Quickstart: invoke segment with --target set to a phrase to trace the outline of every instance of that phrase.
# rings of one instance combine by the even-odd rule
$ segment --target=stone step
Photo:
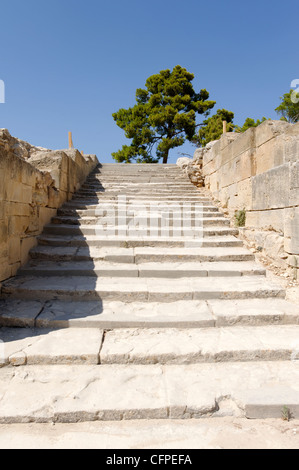
[[[221,328],[183,329],[115,329],[111,331],[107,331],[101,348],[100,359],[101,364],[183,364],[227,362],[268,361],[299,360],[299,325],[283,326],[246,327],[240,326]]]
[[[87,181],[88,184],[95,184],[99,183],[104,184],[115,184],[116,179],[121,184],[139,184],[141,188],[143,184],[160,184],[164,183],[169,184],[169,183],[174,184],[176,183],[181,184],[189,184],[191,188],[195,187],[190,181],[188,177],[183,177],[179,175],[159,176],[152,175],[148,174],[143,176],[137,175],[103,175],[99,175],[92,179]]]
[[[109,262],[126,263],[168,262],[237,262],[254,261],[255,257],[251,252],[246,249],[237,247],[213,248],[161,248],[142,247],[132,248],[107,247],[103,248],[91,247],[75,247],[45,246],[39,245],[30,251],[31,258],[35,260],[46,260],[58,262],[65,261],[93,261],[95,262],[100,260]]]
[[[135,213],[132,215],[128,214],[128,212],[119,212],[112,217],[107,216],[103,213],[93,217],[73,217],[59,216],[52,218],[51,223],[57,225],[76,225],[81,226],[92,225],[97,226],[95,225],[103,223],[114,226],[121,217],[123,223],[129,224],[132,220],[137,219],[139,226],[155,226],[160,227],[163,221],[171,227],[176,226],[188,227],[201,226],[230,226],[230,220],[223,217],[211,217],[205,218],[197,217],[193,213],[193,217],[187,218],[167,217],[163,217],[163,214],[159,213],[149,213],[151,214]]]
[[[33,300],[39,299],[46,300],[65,300],[69,301],[106,300],[115,300],[127,302],[171,302],[179,300],[235,299],[264,298],[272,297],[285,298],[285,292],[282,287],[270,282],[263,276],[219,277],[214,277],[213,282],[208,278],[182,278],[178,279],[158,278],[135,278],[133,283],[131,278],[109,278],[85,276],[51,277],[47,278],[30,276],[19,276],[2,283],[2,298],[9,298]]]
[[[96,194],[92,193],[91,195],[84,195],[76,193],[71,200],[75,202],[85,201],[90,202],[97,201],[95,202],[109,201],[115,198],[126,198],[126,201],[130,201],[137,205],[138,202],[142,204],[146,203],[161,202],[172,204],[175,202],[179,203],[181,205],[188,202],[201,203],[204,205],[211,205],[212,203],[211,199],[206,198],[196,195],[176,194],[162,195],[153,194],[153,193],[144,194],[136,192],[136,194],[128,192],[121,191],[117,192],[105,192]]]
[[[214,263],[210,262],[205,263],[195,262],[177,262],[167,263],[157,262],[141,264],[123,263],[117,263],[101,261],[65,261],[61,262],[53,261],[39,261],[38,263],[34,260],[29,263],[18,271],[18,275],[39,276],[45,277],[50,276],[84,276],[107,277],[155,277],[166,278],[203,277],[230,277],[235,276],[266,275],[266,270],[256,263],[250,262],[218,262]]]
[[[298,345],[299,325],[283,326],[275,326],[249,327],[239,326],[222,328],[162,329],[153,328],[149,329],[138,328],[116,329],[109,331],[93,328],[46,329],[8,328],[1,328],[0,335],[3,352],[1,359],[1,367],[10,366],[70,364],[102,364],[137,364],[141,365],[156,364],[187,364],[262,361],[294,361],[299,359],[299,350]]]
[[[166,183],[143,183],[141,187],[139,183],[127,183],[96,181],[92,181],[94,182],[85,183],[82,185],[80,190],[89,192],[94,191],[111,189],[115,190],[124,189],[140,190],[144,191],[145,190],[150,191],[148,190],[167,192],[171,191],[182,190],[198,194],[204,193],[189,183],[182,182]]]
[[[189,194],[193,194],[198,195],[204,197],[208,197],[202,191],[198,189],[194,186],[189,183],[178,183],[178,182],[170,184],[164,183],[144,183],[141,185],[137,183],[121,183],[118,181],[113,183],[111,182],[104,182],[103,181],[96,183],[86,183],[82,185],[78,192],[88,192],[86,193],[108,191],[108,192],[131,191],[135,193],[143,192],[148,193],[158,193],[162,195],[165,193],[167,194],[175,192]]]
[[[111,236],[126,233],[129,235],[135,236],[139,234],[142,236],[150,236],[151,233],[155,233],[156,226],[150,227],[144,226],[144,227],[121,225],[110,226],[110,229],[101,224],[93,225],[83,225],[79,226],[77,225],[49,224],[44,227],[44,234],[73,236],[80,235],[93,236],[97,235],[101,236],[106,234]],[[162,236],[174,237],[181,236],[194,237],[198,238],[201,234],[202,237],[223,236],[231,235],[232,236],[238,235],[238,229],[219,226],[215,226],[207,228],[203,226],[195,227],[172,227],[169,231],[166,225],[165,229],[157,227]]]
[[[121,206],[123,205],[127,205],[139,207],[145,206],[164,207],[169,210],[173,210],[177,207],[181,210],[183,209],[188,210],[193,207],[198,208],[202,207],[206,209],[207,207],[209,208],[213,207],[218,210],[210,201],[202,201],[197,198],[196,199],[192,198],[189,200],[182,200],[182,198],[174,199],[170,201],[169,199],[165,200],[150,198],[127,198],[126,195],[120,195],[112,197],[110,196],[105,199],[104,197],[93,199],[73,199],[69,202],[65,203],[63,207],[75,207],[79,209],[82,207],[91,208],[91,206],[96,207],[103,205],[107,205],[116,204]],[[169,205],[171,206],[169,209]]]
[[[205,328],[242,326],[299,325],[299,309],[297,305],[279,298],[251,299],[236,300],[216,300],[198,301],[186,300],[166,303],[152,302],[141,302],[129,303],[105,300],[68,302],[56,300],[43,301],[39,300],[10,299],[0,300],[0,327],[37,328],[96,328],[100,329],[131,328],[175,328],[179,329],[190,328]]]
[[[153,237],[139,236],[135,237],[131,236],[74,236],[67,236],[65,235],[59,236],[48,234],[37,237],[39,245],[74,247],[106,247],[110,246],[127,248],[142,247],[163,247],[167,248],[172,247],[196,248],[213,247],[243,247],[243,241],[231,236],[211,237],[200,238],[182,237]]]
[[[299,418],[299,369],[295,361],[282,361],[226,363],[179,365],[54,365],[47,367],[42,365],[26,366],[18,368],[4,368],[0,370],[0,386],[1,398],[0,423],[72,423],[92,421],[112,421],[144,419],[198,419],[203,417],[232,415],[250,418],[276,418],[281,419],[286,410],[295,418]]]
[[[103,213],[110,214],[106,211],[112,210],[116,212],[118,216],[122,217],[127,215],[128,213],[131,214],[131,208],[124,206],[120,208],[115,205],[105,206],[99,205],[97,209],[90,209],[80,210],[63,208],[59,209],[57,213],[57,217],[61,217],[69,219],[73,219],[75,221],[82,219],[96,217],[103,217]],[[201,210],[186,211],[184,210],[182,214],[186,217],[193,219],[199,215],[204,218],[218,218],[222,220],[224,218],[223,214],[217,211],[210,211],[199,209]],[[160,215],[164,213],[163,209],[152,209],[150,214],[156,215],[156,214]],[[135,209],[135,206],[133,209],[135,214],[144,213],[144,207],[139,209]]]
[[[147,202],[139,204],[133,204],[128,201],[123,202],[118,200],[115,200],[104,203],[91,204],[87,204],[75,203],[74,201],[70,201],[66,203],[62,206],[61,210],[67,210],[80,211],[84,210],[93,211],[103,209],[101,210],[112,208],[110,209],[129,210],[133,208],[136,210],[143,210],[145,206],[150,208],[168,211],[177,211],[175,210],[190,212],[198,211],[219,212],[219,209],[216,207],[211,205],[207,205],[200,203],[191,203],[189,207],[186,208],[185,205],[179,204],[173,204],[169,209],[169,205],[161,203],[157,204],[151,202]]]

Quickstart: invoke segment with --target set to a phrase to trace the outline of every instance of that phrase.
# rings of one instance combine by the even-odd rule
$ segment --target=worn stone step
[[[103,192],[106,193],[120,193],[118,192],[132,193],[132,195],[158,195],[165,196],[178,194],[179,195],[190,195],[201,197],[207,199],[207,196],[193,186],[189,187],[186,185],[178,184],[170,186],[165,184],[157,185],[148,183],[141,186],[137,184],[121,184],[118,182],[113,184],[109,184],[89,185],[83,186],[78,190],[76,194],[93,194],[100,193],[100,196]]]
[[[0,423],[44,423],[51,422],[72,423],[103,420],[108,421],[115,421],[137,419],[175,419],[198,418],[223,415],[244,416],[248,418],[281,418],[286,409],[295,418],[299,418],[299,373],[298,364],[293,361],[273,361],[273,362],[229,363],[185,365],[101,365],[55,365],[48,367],[37,365],[18,368],[4,368],[0,370]]]
[[[75,220],[82,218],[86,218],[99,217],[103,216],[102,214],[109,210],[115,210],[118,215],[122,216],[126,216],[130,208],[125,206],[120,208],[115,205],[111,205],[109,206],[100,206],[96,209],[90,209],[80,210],[64,208],[59,209],[57,213],[57,217],[72,218]],[[194,210],[184,211],[183,210],[183,214],[187,217],[194,219],[200,211],[200,215],[205,218],[223,218],[223,214],[218,211],[205,210],[207,209],[196,211],[194,207]],[[161,209],[157,208],[152,210],[154,214],[158,213],[159,214],[163,213],[163,208]],[[134,213],[142,212],[145,208],[136,209],[134,206]]]
[[[113,216],[107,216],[103,211],[102,215],[98,215],[94,217],[77,217],[59,216],[52,218],[51,223],[57,225],[75,225],[82,226],[91,225],[95,226],[102,223],[113,226],[121,220],[122,224],[124,223],[131,224],[129,223],[137,219],[139,227],[141,226],[146,227],[150,225],[151,227],[156,226],[160,228],[163,222],[171,227],[176,226],[188,227],[189,226],[193,227],[197,226],[230,226],[230,220],[223,217],[202,217],[194,215],[190,218],[185,216],[181,218],[173,217],[164,217],[164,215],[160,213],[152,213],[148,214],[138,213],[131,215],[126,212],[123,213],[119,212]]]
[[[6,328],[0,329],[0,339],[2,342],[2,356],[0,366],[18,366],[42,364],[48,365],[57,364],[100,364],[100,359],[99,355],[105,331],[94,328],[76,329],[78,328],[53,330],[54,329]]]
[[[278,298],[255,299],[251,298],[238,300],[186,300],[166,303],[152,302],[141,302],[127,303],[119,301],[100,300],[83,302],[62,301],[54,300],[45,301],[39,300],[10,299],[0,300],[0,327],[41,328],[96,328],[100,329],[131,328],[203,328],[243,326],[292,325],[299,325],[299,306]]]
[[[91,192],[91,191],[114,190],[118,191],[121,189],[127,189],[149,191],[153,190],[154,191],[164,192],[175,191],[187,191],[191,193],[202,194],[204,193],[199,190],[194,186],[189,183],[181,182],[170,183],[166,182],[162,183],[143,183],[141,187],[139,183],[121,183],[117,182],[93,181],[82,185],[80,191],[84,191]]]
[[[207,262],[254,261],[254,255],[248,250],[240,247],[208,248],[158,248],[146,247],[134,248],[106,247],[102,248],[81,246],[83,247],[53,246],[47,246],[39,245],[30,251],[31,258],[35,260],[46,260],[59,262],[64,261],[96,261],[100,260],[120,263],[136,263],[161,262]]]
[[[222,277],[259,275],[266,275],[266,270],[256,263],[250,262],[218,262],[214,263],[210,262],[205,263],[195,262],[177,262],[168,263],[156,262],[141,264],[107,262],[94,261],[64,261],[60,262],[54,261],[32,261],[18,271],[18,275],[41,276],[85,276],[108,277],[157,277],[166,278],[197,277]]]
[[[299,325],[285,326],[246,327],[239,326],[222,328],[182,329],[115,329],[106,333],[100,354],[100,364],[184,364],[218,362],[229,362],[299,360]]]
[[[192,204],[187,208],[181,204],[173,204],[169,209],[169,205],[161,203],[157,204],[157,205],[151,202],[142,204],[132,204],[127,201],[123,202],[123,201],[114,200],[106,203],[96,204],[78,204],[73,201],[69,201],[62,206],[61,210],[84,211],[86,210],[91,211],[95,211],[107,209],[111,208],[114,209],[125,210],[129,210],[133,208],[136,210],[142,210],[145,206],[150,208],[168,211],[172,211],[179,210],[181,211],[185,209],[186,213],[195,211],[200,210],[200,211],[215,212],[219,213],[219,209],[217,207],[210,205],[204,205],[200,203]]]
[[[159,202],[172,203],[176,202],[180,203],[195,202],[202,203],[208,205],[212,204],[212,200],[196,195],[177,194],[169,195],[158,195],[151,193],[145,194],[125,192],[126,191],[119,191],[117,192],[102,193],[96,194],[94,193],[90,195],[78,194],[77,193],[73,196],[72,201],[79,202],[83,201],[94,202],[92,201],[100,202],[110,200],[113,198],[124,197],[128,200],[134,201],[134,203],[140,202],[143,203],[148,201],[151,202]]]
[[[79,226],[77,225],[49,224],[44,227],[44,234],[61,235],[74,235],[72,236],[81,235],[92,236],[99,235],[101,236],[106,234],[111,236],[126,233],[133,236],[139,233],[142,236],[150,236],[150,235],[156,227],[150,226],[152,227],[143,226],[145,227],[121,225],[110,226],[110,229],[103,224],[91,225],[83,225]],[[239,233],[238,229],[219,226],[215,226],[207,228],[203,226],[195,227],[184,227],[180,228],[172,227],[169,231],[166,225],[165,231],[161,228],[159,231],[162,236],[174,237],[178,236],[195,237],[203,236],[203,237],[235,235]]]
[[[139,301],[158,302],[172,302],[178,300],[234,299],[259,298],[266,298],[270,297],[285,298],[285,292],[282,287],[268,281],[262,276],[223,277],[213,278],[213,282],[208,278],[182,278],[178,279],[158,278],[135,278],[133,283],[132,279],[120,278],[110,278],[83,276],[51,277],[47,278],[27,276],[19,276],[3,283],[2,288],[2,294],[4,298],[10,297],[20,299],[37,300],[35,299],[50,300],[54,299],[61,300],[103,300],[107,299],[131,302]]]
[[[299,357],[298,338],[299,326],[278,326],[210,328],[190,329],[151,328],[147,329],[142,328],[116,329],[107,332],[94,328],[84,328],[55,329],[1,328],[0,333],[0,339],[2,343],[2,354],[0,366],[18,366],[43,364],[47,365],[60,364],[138,364],[142,365],[153,364],[190,364],[224,362],[277,361],[296,361]]]
[[[110,246],[127,248],[136,247],[163,247],[167,248],[172,247],[196,248],[213,247],[243,247],[243,241],[231,236],[211,237],[200,238],[182,237],[164,237],[160,236],[156,237],[137,236],[84,236],[74,235],[70,236],[64,235],[59,236],[49,234],[45,234],[38,237],[37,238],[39,244],[42,245],[52,246],[87,247],[105,247]]]

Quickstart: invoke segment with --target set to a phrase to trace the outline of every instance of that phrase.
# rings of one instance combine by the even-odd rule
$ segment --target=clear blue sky
[[[148,76],[179,64],[196,75],[193,84],[196,91],[205,88],[210,92],[210,98],[217,101],[215,109],[224,108],[234,111],[236,124],[243,124],[246,117],[260,118],[264,116],[277,119],[274,109],[279,105],[279,96],[289,91],[291,81],[299,77],[298,43],[299,0],[204,1],[200,0],[104,0],[10,0],[1,3],[0,18],[0,77],[6,84],[6,104],[0,104],[0,127],[6,127],[15,136],[34,144],[54,149],[68,147],[67,132],[73,131],[74,146],[87,153],[96,153],[102,162],[112,162],[111,153],[131,142],[125,138],[122,130],[117,127],[111,115],[121,107],[128,107],[134,105],[136,88],[143,87]],[[170,162],[175,162],[179,152],[193,153],[194,147],[187,145],[171,152]]]

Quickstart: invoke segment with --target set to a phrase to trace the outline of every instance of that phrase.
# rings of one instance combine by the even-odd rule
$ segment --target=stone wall
[[[236,211],[245,209],[246,213],[246,221],[245,228],[241,230],[241,235],[280,266],[294,268],[299,267],[299,123],[291,124],[280,121],[266,121],[257,127],[249,129],[244,134],[230,133],[223,135],[219,141],[214,142],[206,149],[197,150],[194,157],[195,161],[202,160],[202,175],[205,181],[205,186],[211,191],[214,198],[220,201],[221,205],[232,218]]]
[[[12,137],[7,130],[1,128],[0,133],[0,282],[15,275],[20,266],[27,262],[28,252],[36,243],[37,237],[42,231],[45,224],[49,223],[52,217],[56,215],[57,209],[66,201],[71,199],[73,194],[81,185],[89,174],[98,163],[97,156],[83,156],[75,149],[53,151],[36,147]]]

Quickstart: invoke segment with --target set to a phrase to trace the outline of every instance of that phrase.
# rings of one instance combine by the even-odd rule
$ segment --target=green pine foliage
[[[262,120],[259,120],[259,118],[256,122],[255,120],[251,118],[247,118],[244,123],[242,127],[236,126],[236,131],[239,132],[243,133],[244,132],[250,128],[259,126],[261,123],[267,120],[267,118],[263,117]]]
[[[132,108],[120,110],[113,114],[113,118],[118,126],[125,131],[126,138],[131,139],[131,145],[125,145],[117,152],[111,154],[117,162],[124,162],[129,163],[133,161],[148,163],[157,163],[162,159],[163,163],[167,163],[170,150],[183,145],[186,140],[191,141],[194,136],[196,127],[196,115],[201,114],[206,116],[216,103],[209,100],[209,94],[204,88],[197,94],[192,85],[194,75],[178,65],[172,70],[163,70],[158,74],[150,76],[145,83],[145,89],[136,89],[136,104]]]
[[[210,142],[219,139],[223,133],[223,121],[227,121],[227,131],[233,131],[235,127],[233,123],[234,113],[225,109],[218,109],[216,114],[209,118],[204,121],[200,128],[198,134],[194,136],[193,141],[196,145],[200,147],[204,147]]]
[[[281,114],[281,119],[290,123],[295,123],[299,121],[299,93],[291,89],[290,92],[285,94],[281,98],[280,96],[281,103],[275,110],[280,116]]]

